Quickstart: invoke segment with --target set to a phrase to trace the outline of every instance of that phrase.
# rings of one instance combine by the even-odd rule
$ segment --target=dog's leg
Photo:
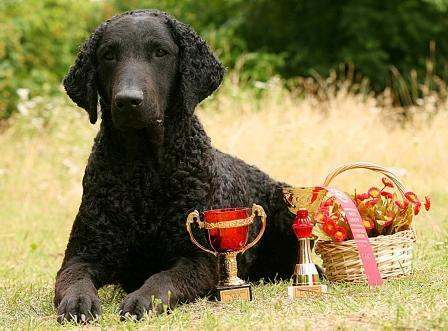
[[[172,268],[153,275],[137,290],[127,295],[121,305],[120,310],[120,314],[124,320],[128,315],[141,320],[146,312],[152,311],[156,313],[162,313],[167,308],[173,308],[179,303],[191,302],[197,298],[206,295],[215,285],[217,281],[216,270],[216,261],[208,257],[198,257],[193,259],[181,258],[177,262]]]
[[[56,278],[54,303],[57,308],[58,320],[61,324],[64,320],[70,321],[72,320],[83,323],[97,318],[101,313],[100,303],[97,292],[97,288],[95,287],[93,277],[99,273],[88,264],[72,259],[65,263],[59,271]]]

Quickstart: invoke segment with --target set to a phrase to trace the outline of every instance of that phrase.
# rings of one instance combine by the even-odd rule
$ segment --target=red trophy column
[[[288,287],[288,296],[293,299],[305,296],[309,293],[313,294],[320,293],[325,293],[327,289],[326,285],[319,284],[319,276],[315,265],[311,259],[311,247],[310,242],[312,238],[312,232],[313,226],[309,217],[308,210],[304,209],[299,209],[297,213],[293,227],[294,232],[298,240],[298,258],[297,263],[295,266],[293,277],[293,285]]]

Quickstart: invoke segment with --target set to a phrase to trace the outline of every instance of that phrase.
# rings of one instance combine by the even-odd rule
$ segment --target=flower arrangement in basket
[[[354,193],[351,197],[362,219],[362,223],[366,230],[382,278],[394,277],[410,274],[412,270],[412,255],[415,238],[415,232],[413,226],[413,219],[420,211],[423,205],[415,193],[406,190],[397,176],[385,168],[369,163],[354,163],[337,168],[327,176],[324,186],[328,186],[333,179],[343,172],[353,169],[367,169],[383,174],[381,189],[373,186],[365,193]],[[325,197],[314,214],[315,224],[314,233],[319,239],[316,245],[316,253],[321,256],[328,279],[332,281],[343,281],[364,282],[366,278],[356,245],[344,212],[334,197]],[[429,197],[425,197],[424,206],[426,210],[430,209],[431,202]]]

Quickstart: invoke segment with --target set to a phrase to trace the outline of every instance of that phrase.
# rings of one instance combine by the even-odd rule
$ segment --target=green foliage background
[[[275,73],[287,78],[311,75],[314,71],[323,76],[342,63],[355,64],[356,72],[369,79],[374,90],[378,92],[391,84],[390,69],[395,66],[405,77],[415,68],[418,78],[423,79],[427,68],[427,60],[429,56],[435,65],[431,70],[446,81],[448,77],[448,0],[392,0],[386,1],[364,0],[192,0],[95,0],[1,0],[0,5],[0,118],[8,118],[16,109],[19,88],[28,88],[35,95],[60,93],[60,82],[72,61],[79,45],[102,20],[122,11],[138,8],[159,8],[190,24],[211,44],[227,67],[237,69],[243,82],[258,80],[265,81]],[[435,54],[430,54],[428,47],[432,40],[436,46]]]

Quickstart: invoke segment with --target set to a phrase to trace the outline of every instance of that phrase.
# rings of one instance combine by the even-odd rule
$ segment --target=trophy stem
[[[237,262],[236,257],[238,252],[230,252],[228,253],[224,253],[218,254],[218,270],[219,280],[218,285],[219,287],[232,286],[237,286],[245,284],[243,280],[238,277]]]
[[[310,238],[298,238],[298,258],[297,263],[295,267],[293,278],[293,285],[314,285],[319,284],[319,277],[316,266],[312,262],[311,257],[311,253]]]
[[[302,238],[298,239],[298,255],[297,264],[311,263],[311,248],[310,239],[308,238]]]

